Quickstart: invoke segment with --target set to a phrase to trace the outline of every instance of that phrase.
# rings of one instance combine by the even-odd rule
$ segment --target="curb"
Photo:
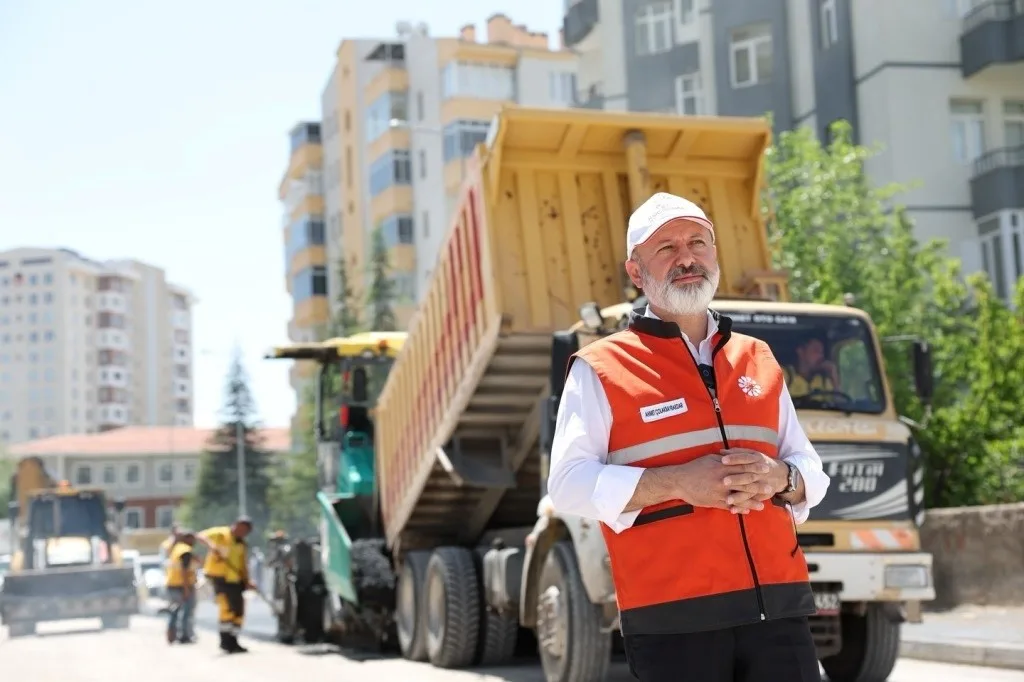
[[[937,662],[1016,670],[1024,670],[1024,646],[1012,644],[965,640],[951,641],[938,641],[902,640],[900,644],[900,656],[908,658]]]

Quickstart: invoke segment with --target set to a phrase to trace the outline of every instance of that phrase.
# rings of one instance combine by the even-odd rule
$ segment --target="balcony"
[[[599,21],[598,0],[578,0],[570,5],[563,19],[563,25],[564,39],[566,47],[573,47],[587,37]]]
[[[577,108],[603,110],[605,106],[605,99],[602,88],[597,85],[593,85],[588,88],[585,99],[577,98],[573,106]]]
[[[1024,209],[1024,145],[1015,147],[995,149],[986,153],[975,161],[971,181],[972,206],[974,218],[981,218],[1002,210],[1015,209]]]
[[[991,0],[976,7],[964,17],[960,37],[962,74],[966,79],[995,64],[1006,64],[1024,61],[1024,0]]]

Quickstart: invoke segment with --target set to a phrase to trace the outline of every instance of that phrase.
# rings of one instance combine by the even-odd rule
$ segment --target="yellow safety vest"
[[[789,393],[794,397],[799,397],[806,396],[813,391],[833,391],[834,387],[830,378],[823,374],[816,374],[809,380],[802,376],[793,367],[785,367],[785,376]]]
[[[247,547],[245,542],[236,538],[232,533],[229,526],[210,528],[200,534],[212,544],[226,554],[226,561],[212,551],[208,551],[203,569],[206,576],[212,578],[222,578],[229,583],[243,583],[248,580],[247,569]]]
[[[183,569],[182,562],[183,557],[187,554],[191,555],[194,549],[186,543],[177,543],[171,550],[168,563],[166,583],[167,587],[182,587],[186,585],[194,585],[196,581],[196,562],[194,556],[190,556],[187,571]]]

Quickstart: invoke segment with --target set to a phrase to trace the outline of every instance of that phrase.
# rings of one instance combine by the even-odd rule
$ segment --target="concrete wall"
[[[1024,605],[1024,503],[1003,505],[929,510],[921,532],[922,547],[933,554],[933,567],[937,599],[926,607],[933,609],[949,608],[962,604],[995,605],[1003,606]]]

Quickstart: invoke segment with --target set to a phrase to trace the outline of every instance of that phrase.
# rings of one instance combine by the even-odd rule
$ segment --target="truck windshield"
[[[35,538],[68,537],[74,536],[81,537],[97,536],[101,538],[106,538],[106,514],[103,498],[95,495],[54,495],[36,499],[31,505],[29,521],[30,535]]]
[[[886,406],[874,341],[867,324],[857,317],[837,315],[806,315],[728,312],[723,310],[733,321],[733,330],[766,341],[785,373],[788,388],[796,408],[861,413],[881,413]]]

